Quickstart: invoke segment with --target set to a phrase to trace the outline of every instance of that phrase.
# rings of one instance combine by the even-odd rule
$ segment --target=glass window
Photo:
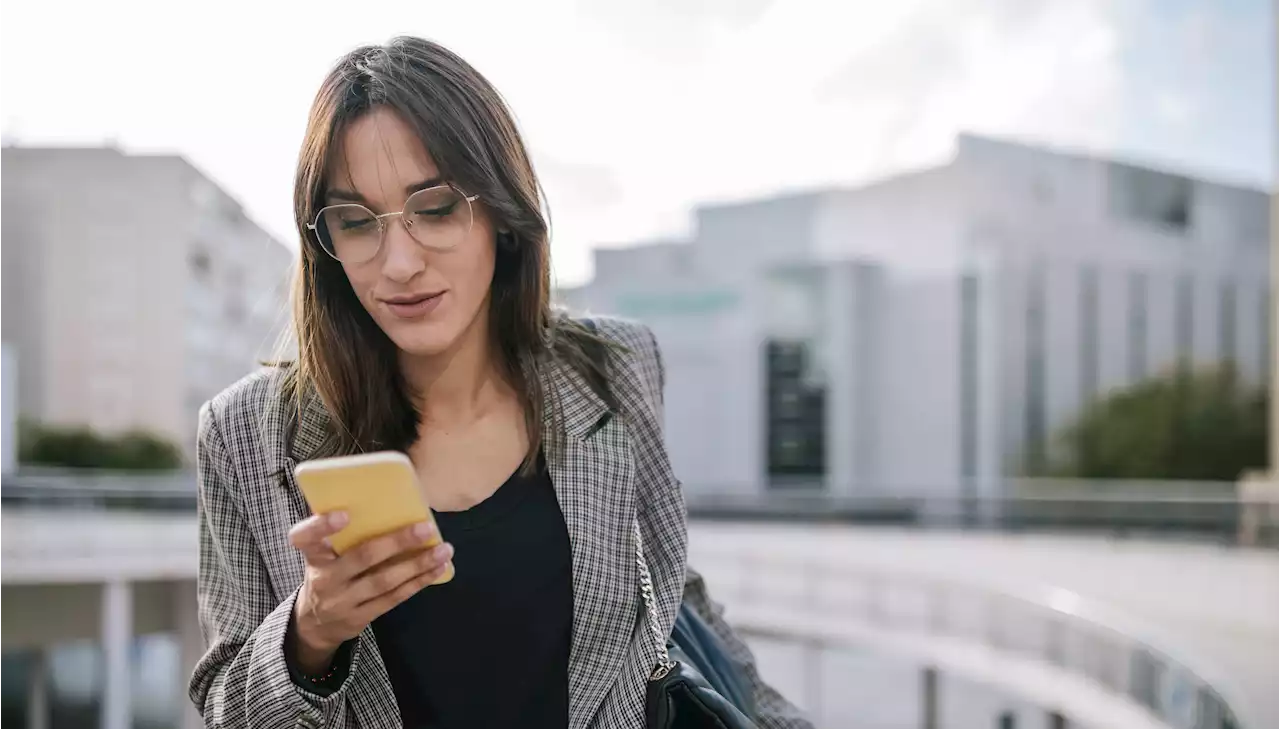
[[[960,452],[962,477],[971,479],[977,476],[978,387],[979,305],[979,282],[976,275],[969,274],[962,277],[960,295],[961,339],[959,368],[961,385],[960,400]]]
[[[1187,178],[1146,169],[1113,163],[1109,168],[1109,196],[1112,212],[1121,217],[1140,222],[1158,225],[1179,231],[1187,229],[1192,222],[1194,183]]]
[[[1130,383],[1135,383],[1147,377],[1148,373],[1147,353],[1148,349],[1148,279],[1146,273],[1134,272],[1129,275],[1128,288],[1128,373]]]
[[[1176,345],[1178,357],[1181,364],[1187,364],[1192,361],[1194,354],[1194,297],[1193,280],[1189,274],[1184,274],[1178,277],[1176,288],[1175,312],[1176,322]]]
[[[1268,382],[1271,377],[1275,364],[1272,358],[1272,339],[1275,323],[1275,301],[1269,286],[1264,286],[1258,298],[1259,304],[1259,339],[1258,343],[1259,363],[1259,377],[1261,382]],[[1276,393],[1272,393],[1273,398]]]
[[[1096,266],[1084,266],[1080,272],[1080,378],[1080,390],[1082,405],[1086,405],[1097,397],[1099,376],[1099,274]]]
[[[189,258],[189,264],[192,272],[199,281],[207,280],[212,268],[212,264],[211,259],[208,253],[202,249],[197,248],[191,251]]]
[[[1220,291],[1218,332],[1219,358],[1222,363],[1235,362],[1237,357],[1237,339],[1236,332],[1237,314],[1236,287],[1234,282],[1224,281],[1221,285]]]
[[[800,342],[783,342],[771,340],[766,343],[764,355],[766,359],[766,411],[767,469],[773,488],[794,483],[812,485],[825,475],[825,387],[813,384],[809,371],[812,358],[807,344]]]
[[[1025,465],[1030,473],[1041,471],[1045,464],[1047,434],[1045,400],[1045,280],[1043,266],[1037,265],[1029,272],[1025,318],[1026,342],[1025,361],[1026,395],[1024,415],[1024,441]]]

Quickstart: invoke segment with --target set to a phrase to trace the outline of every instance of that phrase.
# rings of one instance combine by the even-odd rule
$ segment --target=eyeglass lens
[[[325,207],[318,214],[315,227],[319,240],[327,252],[339,261],[357,263],[368,261],[377,255],[385,235],[386,226],[395,222],[391,219],[399,216],[414,239],[425,247],[437,250],[445,250],[455,247],[469,234],[472,223],[471,204],[461,192],[450,186],[438,186],[416,192],[407,199],[400,215],[377,215],[361,204],[344,204]]]

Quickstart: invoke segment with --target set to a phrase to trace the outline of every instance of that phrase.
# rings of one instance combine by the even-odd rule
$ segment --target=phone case
[[[313,512],[319,514],[335,511],[345,511],[349,517],[348,525],[331,537],[332,547],[338,555],[363,542],[421,521],[435,521],[419,488],[416,473],[410,460],[402,453],[388,451],[376,453],[314,460],[301,463],[294,469],[297,483]],[[438,535],[423,545],[423,549],[434,547],[442,541]],[[451,562],[445,575],[437,584],[449,581],[453,575],[453,566]]]

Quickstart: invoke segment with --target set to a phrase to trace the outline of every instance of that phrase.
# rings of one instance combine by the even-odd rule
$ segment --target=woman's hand
[[[325,672],[342,643],[355,637],[371,622],[425,587],[437,582],[446,575],[453,552],[453,547],[445,542],[425,551],[422,546],[436,536],[435,526],[429,522],[422,522],[384,536],[372,539],[337,556],[327,539],[347,524],[346,514],[336,513],[312,516],[296,524],[289,534],[290,541],[306,558],[306,572],[294,608],[294,643],[299,666],[305,673],[314,674]]]

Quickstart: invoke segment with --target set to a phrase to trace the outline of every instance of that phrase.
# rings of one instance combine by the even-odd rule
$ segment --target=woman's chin
[[[441,354],[449,350],[457,340],[457,334],[453,329],[440,325],[444,323],[420,323],[410,327],[397,327],[398,331],[388,332],[389,336],[398,349],[405,354],[414,357],[429,357]]]

